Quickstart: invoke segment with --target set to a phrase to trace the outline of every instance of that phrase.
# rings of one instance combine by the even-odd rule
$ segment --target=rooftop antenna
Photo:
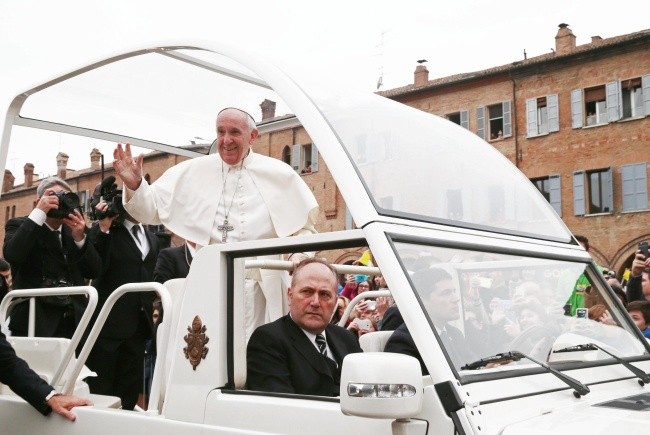
[[[384,61],[384,37],[386,33],[385,29],[384,31],[381,32],[381,37],[379,47],[380,64],[379,71],[379,76],[377,81],[376,88],[378,91],[383,85],[383,79],[384,69],[383,65]]]

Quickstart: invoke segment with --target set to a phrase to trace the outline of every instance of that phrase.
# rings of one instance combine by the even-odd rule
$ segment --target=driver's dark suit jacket
[[[338,396],[341,368],[344,357],[351,353],[362,352],[356,337],[347,330],[336,325],[328,325],[325,331],[326,340],[335,360],[335,364],[319,353],[315,346],[290,316],[287,315],[271,323],[258,327],[251,336],[247,349],[247,387],[252,390],[285,393],[327,396]]]
[[[402,323],[393,333],[387,342],[384,351],[386,352],[399,353],[415,357],[420,363],[423,375],[428,375],[429,373],[410,333],[405,323]],[[463,365],[473,361],[473,356],[467,347],[465,338],[460,330],[446,323],[445,328],[447,337],[440,340],[449,342],[444,343],[446,352],[450,357],[455,368],[458,369]]]

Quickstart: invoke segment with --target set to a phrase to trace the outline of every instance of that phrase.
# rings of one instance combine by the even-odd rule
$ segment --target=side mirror
[[[341,409],[344,414],[363,417],[388,419],[402,419],[414,417],[420,412],[422,406],[423,386],[421,369],[418,360],[410,356],[393,353],[374,352],[348,354],[343,363],[340,386],[340,399]]]

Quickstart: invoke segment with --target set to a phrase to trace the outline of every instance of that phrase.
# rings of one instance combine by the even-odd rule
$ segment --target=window
[[[313,144],[307,144],[305,145],[293,145],[290,161],[293,169],[299,173],[304,174],[310,173],[318,171],[318,154],[316,146]]]
[[[642,85],[642,77],[621,81],[621,113],[623,119],[628,118],[644,116],[645,115],[643,98],[644,88]],[[645,76],[646,82],[650,82],[650,76]],[[646,93],[649,89],[650,83],[646,83]]]
[[[509,137],[512,135],[511,116],[511,101],[505,101],[501,103],[488,106],[482,106],[477,108],[477,135],[485,140],[488,137],[493,140]]]
[[[80,205],[82,208],[82,215],[83,213],[87,213],[91,210],[90,203],[92,198],[91,197],[88,190],[83,191],[77,192],[80,201]]]
[[[469,129],[469,112],[466,110],[462,110],[459,112],[452,113],[445,116],[445,117],[452,122],[456,123],[464,128]]]
[[[287,164],[290,165],[291,165],[291,149],[288,145],[284,147],[282,153],[282,161]]]
[[[549,133],[559,131],[558,94],[553,94],[543,97],[526,99],[527,130],[527,136],[532,137]]]
[[[603,213],[609,213],[613,212],[613,196],[611,168],[587,171],[576,171],[573,175],[574,199],[574,214],[579,215]]]
[[[644,210],[648,208],[647,185],[647,164],[645,163],[630,164],[621,166],[622,189],[623,201],[622,207],[624,211]]]
[[[550,176],[531,179],[531,181],[540,192],[551,205],[559,216],[562,217],[561,198],[561,179],[559,174],[549,175]]]
[[[11,216],[10,215],[10,206],[6,206],[5,223],[9,220]]]
[[[593,88],[587,89],[586,88],[584,93],[585,99],[586,126],[593,125],[607,123],[607,106],[605,90],[605,86],[601,86]]]

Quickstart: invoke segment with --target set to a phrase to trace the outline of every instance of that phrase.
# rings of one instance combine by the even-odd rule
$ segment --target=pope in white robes
[[[148,224],[162,224],[179,236],[202,245],[315,233],[314,223],[318,213],[318,204],[309,188],[292,168],[279,160],[254,153],[250,148],[259,134],[250,115],[238,109],[229,108],[221,111],[217,118],[217,145],[219,153],[185,161],[169,169],[152,185],[142,182],[142,155],[133,158],[128,143],[124,150],[120,144],[114,152],[114,169],[124,183],[125,191],[123,196],[125,209],[138,221]],[[274,320],[282,316],[286,310],[283,301],[286,279],[280,271],[249,271],[246,288],[247,336],[265,320]]]

